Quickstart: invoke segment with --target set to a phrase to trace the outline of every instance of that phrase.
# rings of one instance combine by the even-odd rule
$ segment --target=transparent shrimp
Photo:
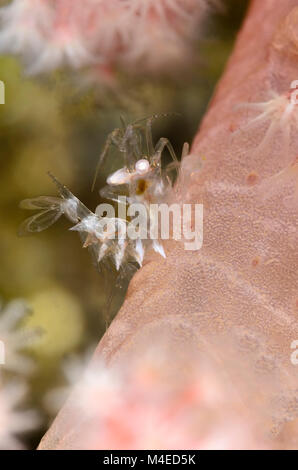
[[[103,276],[104,290],[107,295],[107,301],[104,308],[104,315],[108,324],[112,317],[112,311],[113,301],[116,296],[115,289],[121,289],[126,287],[130,279],[140,265],[142,266],[145,250],[145,246],[142,240],[132,240],[126,237],[127,220],[117,218],[102,217],[91,211],[61,183],[54,176],[50,174],[59,191],[60,197],[44,196],[26,200],[21,202],[20,206],[26,209],[39,211],[35,215],[25,220],[20,227],[19,234],[23,235],[42,231],[49,227],[63,215],[73,224],[70,230],[78,232],[84,246],[90,253],[94,264],[99,273]]]
[[[79,232],[81,238],[83,242],[83,247],[88,247],[96,261],[96,265],[108,259],[112,259],[118,272],[121,266],[129,259],[132,261],[139,261],[139,256],[134,256],[135,250],[132,245],[131,241],[127,242],[124,238],[126,231],[126,221],[118,218],[110,218],[100,217],[96,214],[90,211],[80,200],[69,191],[67,187],[60,183],[57,178],[50,174],[58,189],[60,194],[60,198],[47,196],[41,196],[37,198],[29,199],[22,201],[20,206],[26,209],[39,210],[39,212],[22,223],[19,232],[22,235],[30,233],[39,232],[49,227],[63,215],[71,222],[76,224],[70,230]]]
[[[100,190],[100,195],[104,198],[117,202],[119,195],[128,192],[130,203],[137,202],[154,202],[158,203],[165,198],[168,192],[172,187],[174,179],[172,175],[173,170],[178,171],[180,164],[168,139],[164,138],[160,139],[153,149],[152,138],[146,138],[150,156],[144,155],[135,162],[134,168],[122,167],[107,177],[107,185]],[[161,161],[162,153],[166,147],[169,151],[173,161],[164,168],[161,167]],[[189,146],[186,142],[183,147],[182,157],[189,152]],[[147,120],[146,129],[150,128],[147,134],[151,136],[151,119]]]
[[[31,312],[25,301],[21,299],[16,299],[10,302],[6,305],[3,305],[0,298],[0,337],[5,347],[5,362],[0,361],[1,369],[7,371],[11,371],[26,375],[30,374],[34,371],[35,367],[33,360],[26,355],[24,355],[24,350],[30,345],[39,341],[42,335],[42,331],[39,329],[24,329],[22,326],[22,320],[29,316]]]
[[[107,186],[101,189],[100,194],[103,198],[109,199],[115,202],[119,203],[119,196],[124,193],[128,194],[127,204],[142,203],[146,211],[149,223],[148,227],[155,224],[150,208],[150,203],[160,203],[165,199],[172,188],[172,182],[170,175],[173,170],[178,170],[180,163],[169,140],[161,137],[155,146],[153,145],[152,134],[152,120],[159,116],[154,116],[149,118],[145,119],[145,127],[142,128],[144,135],[140,132],[146,145],[143,153],[139,154],[139,158],[134,162],[134,166],[125,166],[107,177]],[[158,240],[151,240],[148,232],[146,239],[140,239],[127,249],[134,252],[132,256],[141,266],[146,251],[151,248],[165,259],[166,255],[163,246]],[[172,158],[172,162],[162,169],[161,160],[163,152],[166,147]],[[141,121],[126,127],[124,135],[131,136],[133,132],[138,134]],[[189,153],[189,146],[186,142],[183,147],[182,157]]]
[[[131,240],[127,238],[127,229],[128,221],[118,218],[101,217],[91,211],[61,183],[53,175],[48,173],[58,188],[60,197],[43,196],[23,201],[20,207],[40,211],[22,223],[19,234],[39,232],[49,227],[63,215],[74,225],[70,230],[78,232],[83,242],[83,246],[89,249],[97,266],[111,262],[119,273],[124,267],[134,263],[141,266],[147,249],[151,248],[165,258],[166,254],[159,240],[141,239]],[[179,162],[170,141],[163,137],[154,146],[152,136],[152,121],[160,116],[156,115],[126,125],[122,119],[122,128],[116,129],[109,135],[97,166],[93,187],[96,181],[98,170],[108,153],[110,148],[113,144],[123,156],[124,166],[108,177],[106,187],[102,189],[101,195],[119,203],[119,190],[125,190],[128,194],[128,203],[143,203],[148,215],[147,219],[151,222],[150,203],[155,202],[159,203],[173,186],[169,175],[172,170],[179,168]],[[163,169],[161,164],[162,154],[167,148],[173,161]],[[188,144],[184,144],[183,154],[188,152]]]
[[[140,171],[146,174],[145,161],[149,163],[147,171],[151,171],[154,168],[161,168],[161,159],[163,151],[167,148],[173,161],[178,168],[179,162],[172,146],[168,139],[164,138],[160,139],[154,147],[152,136],[152,124],[154,120],[160,117],[167,116],[170,114],[162,114],[160,115],[154,115],[150,117],[136,121],[126,126],[122,119],[122,128],[115,129],[108,137],[103,150],[98,161],[92,186],[93,191],[98,176],[99,170],[103,163],[111,147],[114,146],[123,154],[124,167],[118,170],[112,175],[109,178],[108,184],[115,185],[125,184],[129,182],[130,178],[134,178],[138,176]]]

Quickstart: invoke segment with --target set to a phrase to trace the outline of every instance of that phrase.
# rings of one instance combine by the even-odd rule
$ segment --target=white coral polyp
[[[204,16],[208,0],[75,0],[13,0],[10,4],[0,9],[0,53],[17,54],[23,58],[29,74],[45,72],[64,66],[75,68],[91,65],[110,65],[116,63],[126,66],[138,63],[140,59],[148,59],[148,67],[161,66],[186,53],[185,40],[196,33],[198,23]]]
[[[186,22],[193,21],[195,15],[205,10],[208,2],[201,0],[126,0],[121,0],[129,12],[140,18],[140,22],[146,22],[149,20],[160,21],[163,26],[166,26],[171,28],[176,26],[179,21],[185,24],[184,28],[186,29]]]
[[[284,147],[283,154],[288,155],[291,133],[296,129],[298,121],[298,111],[297,104],[293,103],[291,97],[291,93],[279,94],[272,90],[268,94],[268,100],[254,103],[245,103],[238,105],[238,108],[244,108],[253,111],[257,113],[256,117],[252,118],[241,130],[248,132],[258,126],[260,126],[268,123],[268,127],[262,140],[258,145],[257,151],[260,155],[265,150],[270,147],[276,138],[281,132]]]
[[[92,26],[92,15],[94,6],[94,2],[87,1],[84,9],[77,3],[66,0],[55,0],[53,4],[51,13],[49,17],[49,23],[46,31],[44,31],[43,46],[40,54],[35,59],[28,68],[28,72],[33,74],[58,68],[63,65],[69,66],[73,68],[77,68],[100,61],[100,58],[95,56],[92,47],[92,34],[94,34]]]
[[[18,409],[20,404],[26,396],[26,387],[23,383],[17,382],[13,382],[4,386],[0,384],[0,450],[15,450],[24,448],[22,444],[17,436],[19,436],[26,432],[34,429],[39,423],[39,419],[37,413],[32,410],[27,410],[23,411]]]
[[[77,68],[100,60],[94,57],[92,47],[92,42],[95,38],[94,23],[93,18],[98,3],[93,0],[84,1],[84,4],[67,0],[15,0],[10,4],[0,10],[0,18],[2,29],[0,35],[0,52],[4,53],[21,55],[27,67],[28,73],[38,73],[51,70],[64,65]]]
[[[173,373],[179,359],[173,361],[168,359],[166,349],[155,345],[157,350],[146,350],[145,354],[138,350],[139,355],[127,363],[119,362],[108,368],[94,357],[90,365],[74,388],[66,406],[77,416],[78,422],[70,428],[74,435],[79,436],[79,440],[72,443],[74,449],[229,449],[260,448],[265,447],[264,442],[256,443],[253,437],[255,423],[253,415],[248,418],[247,412],[240,402],[236,391],[229,386],[228,378],[212,369],[214,366],[195,359],[192,367],[185,367],[183,378]]]
[[[22,54],[25,60],[30,58],[36,57],[41,51],[44,44],[44,37],[43,33],[49,28],[49,23],[51,14],[51,10],[48,3],[43,0],[14,0],[12,3],[0,9],[0,23],[1,27],[0,34],[0,53],[17,54]]]
[[[25,303],[21,300],[14,300],[7,305],[0,313],[0,340],[3,347],[3,357],[1,357],[1,370],[7,370],[25,374],[32,372],[34,365],[32,360],[24,355],[23,351],[32,341],[36,340],[38,332],[25,330],[18,326],[19,322],[28,315],[28,309]]]

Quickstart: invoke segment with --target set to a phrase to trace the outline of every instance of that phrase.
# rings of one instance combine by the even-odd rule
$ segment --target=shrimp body
[[[156,145],[153,145],[152,132],[152,123],[159,115],[155,115],[145,120],[138,121],[113,131],[108,137],[97,166],[93,187],[100,167],[111,146],[115,146],[123,157],[125,165],[107,177],[107,184],[100,192],[102,197],[119,203],[120,192],[124,187],[127,193],[127,200],[129,204],[142,204],[146,218],[145,226],[140,229],[136,215],[132,215],[130,221],[115,217],[102,217],[99,213],[90,211],[85,205],[51,174],[50,176],[58,188],[59,197],[43,196],[22,201],[20,206],[25,209],[38,210],[36,214],[25,220],[19,229],[20,234],[39,232],[46,229],[52,225],[63,215],[74,225],[69,230],[79,232],[84,246],[91,251],[97,265],[111,261],[118,271],[130,263],[136,263],[141,266],[147,249],[151,248],[161,256],[166,257],[162,244],[156,239],[150,239],[150,226],[157,224],[150,208],[151,203],[159,203],[165,200],[173,184],[170,174],[173,170],[178,170],[179,162],[173,149],[168,139],[164,138],[159,139]],[[162,169],[162,153],[167,149],[173,161]],[[183,146],[183,154],[188,153],[188,143]],[[134,236],[127,236],[129,227],[133,229]]]

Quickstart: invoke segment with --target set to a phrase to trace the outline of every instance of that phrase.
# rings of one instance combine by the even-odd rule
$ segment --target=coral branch
[[[270,124],[270,115],[257,126],[246,128],[256,112],[237,106],[242,103],[259,103],[267,101],[272,92],[279,96],[286,94],[292,82],[298,78],[298,48],[296,32],[298,25],[297,0],[254,0],[225,73],[217,89],[209,110],[195,139],[189,156],[185,157],[182,163],[180,193],[172,195],[184,203],[204,203],[204,241],[202,249],[196,252],[185,251],[182,243],[168,242],[166,260],[154,255],[146,257],[143,267],[132,280],[123,306],[98,346],[95,357],[103,358],[110,367],[135,356],[141,356],[143,338],[154,344],[157,334],[163,333],[174,342],[177,356],[185,357],[184,361],[177,363],[175,373],[178,378],[182,371],[195,357],[185,353],[185,344],[192,345],[206,356],[215,356],[218,367],[229,375],[245,406],[256,411],[259,405],[267,411],[261,425],[265,435],[271,433],[271,447],[285,446],[284,435],[294,442],[297,435],[297,392],[298,368],[291,363],[291,343],[298,338],[297,313],[298,298],[297,209],[297,175],[295,164],[298,150],[298,135],[292,132],[287,133],[288,145],[284,149],[283,128],[276,125],[270,143],[265,140]],[[70,402],[62,410],[41,444],[40,449],[59,449],[80,448],[80,440],[89,424],[77,417]],[[269,198],[263,197],[267,181],[271,181]],[[257,151],[262,144],[261,154]]]
[[[200,28],[210,8],[216,6],[218,0],[108,0],[75,0],[15,0],[0,9],[0,53],[16,54],[22,58],[27,72],[32,75],[48,72],[60,67],[68,67],[76,69],[86,66],[108,66],[117,64],[126,69],[133,67],[135,71],[141,66],[144,70],[162,70],[184,59],[188,52],[188,47]]]

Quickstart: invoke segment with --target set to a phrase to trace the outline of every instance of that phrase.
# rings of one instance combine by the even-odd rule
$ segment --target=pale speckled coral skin
[[[232,108],[239,103],[265,101],[267,91],[287,92],[292,81],[298,79],[298,47],[295,34],[298,29],[297,0],[254,0],[225,73],[214,95],[210,108],[194,141],[190,155],[182,164],[183,192],[179,196],[183,202],[204,203],[204,247],[198,252],[185,252],[182,244],[170,242],[166,245],[167,259],[163,260],[156,256],[148,257],[144,266],[132,280],[123,306],[98,346],[96,354],[103,356],[108,363],[115,363],[129,353],[137,351],[138,338],[145,334],[153,343],[156,331],[165,329],[183,351],[183,344],[191,342],[204,349],[204,345],[216,344],[225,334],[235,338],[235,354],[245,338],[249,338],[248,351],[253,369],[261,371],[260,388],[269,370],[271,387],[281,388],[284,396],[292,397],[295,409],[276,412],[280,419],[297,416],[298,367],[290,364],[291,342],[298,338],[298,256],[297,247],[298,235],[297,200],[290,199],[296,188],[282,188],[277,184],[268,200],[260,189],[262,181],[279,172],[294,161],[298,153],[298,134],[292,133],[289,154],[283,154],[281,135],[277,135],[270,148],[258,155],[257,148],[267,128],[265,123],[247,132],[234,132],[250,120],[250,111],[236,111]],[[55,449],[76,448],[83,428],[72,414],[72,408],[66,405],[41,443],[40,449]],[[296,446],[298,429],[297,420],[287,426],[280,439],[281,447]],[[76,437],[68,433],[73,426],[78,430]],[[221,361],[225,362],[225,352],[223,348]],[[280,408],[291,407],[286,404]]]

